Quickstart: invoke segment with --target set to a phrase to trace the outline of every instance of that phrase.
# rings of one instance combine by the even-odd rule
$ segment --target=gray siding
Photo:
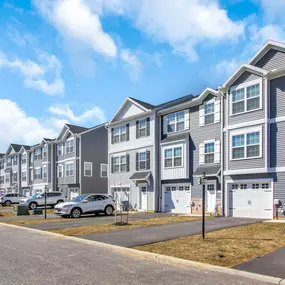
[[[257,79],[261,77],[260,76],[249,72],[247,71],[246,71],[231,85],[234,86],[239,85],[243,83],[249,82]]]
[[[108,193],[108,178],[101,178],[100,167],[101,163],[108,164],[108,132],[104,126],[99,128],[92,131],[86,133],[81,136],[81,172],[81,193]],[[84,177],[84,162],[92,162],[92,177]]]
[[[199,185],[197,179],[195,179],[194,178],[193,183],[191,190],[191,198],[194,199],[202,199],[202,185]],[[217,178],[209,178],[209,182],[213,182],[216,181],[217,191],[219,191],[216,196],[216,199],[221,199],[221,191],[220,193],[221,187],[220,180]]]
[[[281,116],[285,116],[285,78],[284,76],[279,78],[271,80],[270,83],[270,118],[280,117]]]
[[[255,66],[266,69],[267,70],[271,70],[285,67],[285,53],[272,49],[271,48],[255,65]]]
[[[275,123],[270,125],[270,167],[284,167],[285,165],[285,148],[284,144],[285,138],[285,121],[277,123]]]
[[[231,109],[230,102],[231,102],[230,98],[230,96],[227,104],[228,108],[229,120],[229,125],[232,125],[250,121],[255,120],[264,119],[265,115],[265,103],[264,96],[265,92],[264,87],[265,89],[264,79],[262,82],[262,109],[254,111],[252,111],[232,116],[230,114],[230,107]],[[260,76],[255,75],[248,72],[245,72],[232,86],[233,86],[254,80],[260,78]],[[248,73],[252,76],[247,75],[245,77],[244,74],[246,74]]]

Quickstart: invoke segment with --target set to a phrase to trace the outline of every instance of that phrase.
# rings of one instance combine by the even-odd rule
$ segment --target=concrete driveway
[[[44,233],[37,233],[21,228],[12,228],[5,225],[0,225],[1,254],[0,263],[1,280],[0,283],[4,285],[44,285],[48,284],[53,285],[76,285],[80,284],[89,285],[99,284],[104,285],[118,284],[151,285],[151,284],[162,285],[166,284],[177,285],[211,285],[215,284],[224,285],[244,285],[248,284],[255,285],[264,285],[269,284],[264,282],[246,278],[238,275],[229,275],[225,273],[209,270],[204,268],[186,267],[169,265],[155,261],[141,259],[125,255],[94,245],[84,244],[80,242],[48,235]]]
[[[82,238],[126,247],[131,247],[153,243],[163,241],[169,240],[182,237],[187,236],[195,235],[201,233],[201,221],[191,221],[193,222],[188,222],[168,224],[151,227],[140,228],[127,230],[123,230],[105,233],[101,233],[84,236],[79,236]],[[255,219],[235,218],[227,217],[229,218],[220,217],[222,218],[214,218],[206,221],[206,230],[208,232],[226,228],[250,224],[251,224],[263,221]]]

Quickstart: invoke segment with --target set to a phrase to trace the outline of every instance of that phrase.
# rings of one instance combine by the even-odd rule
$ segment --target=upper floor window
[[[27,161],[26,158],[27,157],[25,152],[24,154],[22,154],[21,158],[21,162],[22,164],[26,164]]]
[[[148,150],[144,151],[138,152],[136,154],[136,169],[137,171],[142,170],[146,170],[150,169],[150,151]]]
[[[6,173],[5,176],[5,183],[10,183],[10,174]]]
[[[117,172],[125,172],[129,171],[129,155],[122,155],[120,156],[112,157],[112,172],[116,173]]]
[[[29,179],[31,183],[33,180],[33,173],[34,175],[33,169],[30,169],[29,172]]]
[[[44,145],[42,151],[43,149],[43,158],[46,158],[47,154],[47,147],[48,146]]]
[[[181,112],[178,112],[167,115],[167,132],[169,133],[181,131],[185,129],[185,122],[184,111],[179,111]]]
[[[201,165],[203,164],[220,163],[220,141],[218,140],[212,140],[208,141],[204,141],[204,142],[199,144],[199,164]]]
[[[17,182],[17,176],[18,174],[17,173],[13,173],[13,182]]]
[[[42,169],[40,168],[35,168],[34,174],[34,178],[35,180],[40,179],[42,179]]]
[[[100,166],[100,177],[103,178],[107,178],[108,176],[108,164],[105,164],[101,163]]]
[[[45,164],[43,167],[43,178],[47,178],[47,167]]]
[[[61,164],[60,163],[57,167],[57,177],[59,178],[63,177],[63,165]]]
[[[42,157],[41,149],[39,148],[35,150],[35,160],[40,160]]]
[[[4,176],[0,176],[0,184],[3,184],[4,182]]]
[[[204,147],[205,149],[205,163],[214,163],[215,146],[215,143],[213,142],[209,143],[205,143]]]
[[[62,156],[64,154],[63,151],[63,143],[59,143],[57,146],[57,156]]]
[[[7,167],[12,166],[12,158],[11,157],[7,157],[6,162],[7,163]]]
[[[84,176],[88,177],[92,177],[92,162],[84,162]]]
[[[238,159],[242,159],[260,157],[261,155],[261,131],[257,131],[255,132],[249,132],[240,134],[232,135],[231,140],[232,142],[231,147],[232,147],[231,151],[232,157],[231,157],[233,160]]]
[[[119,127],[116,127],[112,129],[112,143],[116,143],[128,141],[129,139],[129,124],[125,125]]]
[[[220,114],[221,102],[219,97],[215,97],[203,103],[203,104],[199,106],[199,126],[203,126],[220,122]]]
[[[233,115],[251,111],[256,110],[261,108],[261,83],[256,83],[256,84],[243,87],[239,88],[239,87],[231,89],[231,114]]]
[[[215,110],[214,106],[214,102],[208,102],[206,103],[205,104],[205,125],[212,124],[215,122],[214,114]]]
[[[22,173],[22,181],[26,181],[27,179],[27,173],[28,172],[24,171]]]
[[[69,162],[71,163],[66,163],[65,168],[65,173],[66,177],[74,176],[74,162]]]
[[[3,169],[4,169],[4,160],[0,161],[0,170]]]
[[[65,144],[65,150],[66,154],[74,152],[74,141],[72,138],[71,140],[67,140]]]
[[[16,154],[13,158],[13,165],[17,165],[17,157]]]
[[[164,152],[164,167],[166,168],[181,167],[182,165],[182,147],[180,146],[178,147],[174,147],[165,149]]]

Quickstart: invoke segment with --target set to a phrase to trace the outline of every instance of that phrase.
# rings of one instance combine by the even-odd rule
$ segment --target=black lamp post
[[[45,219],[47,219],[47,207],[46,209],[47,203],[46,204],[47,200],[47,187],[46,184],[44,190],[45,188]]]
[[[205,191],[206,193],[205,188],[206,176],[204,171],[203,174],[203,175],[201,179],[202,189],[202,238],[205,239]]]

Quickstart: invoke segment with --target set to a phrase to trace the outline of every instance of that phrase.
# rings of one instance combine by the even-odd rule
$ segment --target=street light
[[[46,199],[47,193],[47,186],[46,184],[44,188],[45,192],[45,219],[47,219],[47,209],[46,207],[47,205],[46,201],[47,197]]]
[[[205,189],[206,175],[204,171],[202,177],[200,177],[199,182],[201,185],[202,183],[202,238],[205,239]]]

